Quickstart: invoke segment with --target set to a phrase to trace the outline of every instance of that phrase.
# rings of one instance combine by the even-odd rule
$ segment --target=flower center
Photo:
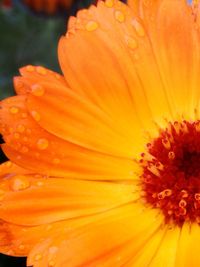
[[[165,130],[161,130],[158,138],[154,139],[152,143],[147,143],[147,152],[141,154],[141,158],[140,163],[143,169],[143,173],[141,177],[141,182],[146,202],[155,208],[161,209],[165,217],[166,222],[174,222],[180,226],[186,221],[195,222],[200,223],[200,121],[193,122],[183,121],[179,122],[169,123],[169,127]]]

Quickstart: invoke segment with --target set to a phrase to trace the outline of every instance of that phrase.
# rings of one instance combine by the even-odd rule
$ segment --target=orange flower
[[[0,201],[1,234],[0,243],[1,253],[18,256],[28,256],[27,265],[36,267],[97,266],[164,267],[162,266],[195,267],[200,265],[199,247],[200,199],[200,115],[199,107],[200,57],[199,7],[195,3],[192,8],[183,0],[159,0],[139,1],[139,6],[129,7],[116,0],[108,0],[78,13],[77,18],[70,18],[68,32],[60,41],[58,51],[59,59],[64,77],[42,67],[27,66],[20,70],[21,76],[15,78],[14,82],[17,95],[1,102],[1,132],[6,142],[1,147],[10,160],[1,166]]]
[[[38,12],[45,12],[49,14],[53,14],[54,13],[59,9],[68,9],[70,8],[73,1],[74,0],[23,0],[24,3],[34,10]]]

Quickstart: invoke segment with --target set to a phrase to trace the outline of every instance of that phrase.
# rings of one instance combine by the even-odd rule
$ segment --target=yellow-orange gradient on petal
[[[30,7],[32,9],[37,12],[44,12],[48,14],[53,14],[59,10],[66,10],[70,8],[72,4],[73,0],[23,0],[23,3]]]
[[[151,0],[129,1],[129,6],[117,0],[102,1],[86,10],[79,11],[76,17],[70,17],[67,34],[60,39],[58,47],[58,56],[63,75],[58,74],[43,67],[29,65],[20,69],[20,76],[14,78],[14,84],[17,95],[1,101],[0,118],[0,129],[4,142],[1,146],[9,161],[0,166],[0,252],[10,255],[27,257],[27,266],[40,267],[76,267],[80,266],[99,267],[145,267],[196,267],[200,265],[200,257],[198,252],[200,215],[200,114],[199,106],[200,62],[200,52],[199,3],[195,2],[191,7],[183,0]]]

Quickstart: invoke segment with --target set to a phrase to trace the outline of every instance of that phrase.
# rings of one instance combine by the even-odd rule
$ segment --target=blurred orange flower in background
[[[38,12],[45,12],[49,14],[53,14],[54,13],[60,9],[68,9],[70,8],[73,1],[74,0],[23,0],[24,4],[28,5],[29,7]]]
[[[1,119],[0,129],[5,142],[1,147],[10,160],[1,165],[0,206],[1,229],[0,248],[2,253],[15,256],[28,256],[27,265],[36,267],[91,266],[124,266],[139,267],[143,266],[158,267],[164,266],[195,267],[200,265],[199,246],[198,242],[200,215],[200,159],[199,66],[200,62],[199,43],[199,9],[196,5],[192,8],[183,0],[152,0],[131,4],[132,8],[116,0],[98,1],[97,7],[92,6],[87,10],[80,11],[77,16],[70,19],[67,34],[60,39],[58,50],[58,54],[63,76],[40,66],[26,66],[20,70],[21,76],[15,78],[14,83],[17,95],[2,101],[0,113]]]

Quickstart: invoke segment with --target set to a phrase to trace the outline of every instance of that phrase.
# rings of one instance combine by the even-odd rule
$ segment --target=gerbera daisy
[[[15,256],[28,256],[27,265],[37,267],[94,266],[167,267],[200,267],[199,245],[200,201],[200,114],[199,106],[200,92],[198,87],[200,82],[199,15],[198,2],[192,8],[183,0],[152,0],[135,2],[131,9],[126,5],[116,0],[107,0],[78,13],[77,17],[70,18],[67,35],[59,41],[58,54],[63,76],[42,67],[26,66],[20,70],[21,76],[14,79],[15,88],[18,95],[1,101],[1,132],[6,142],[1,147],[10,160],[1,166],[0,201],[1,234],[0,247],[2,253]]]

